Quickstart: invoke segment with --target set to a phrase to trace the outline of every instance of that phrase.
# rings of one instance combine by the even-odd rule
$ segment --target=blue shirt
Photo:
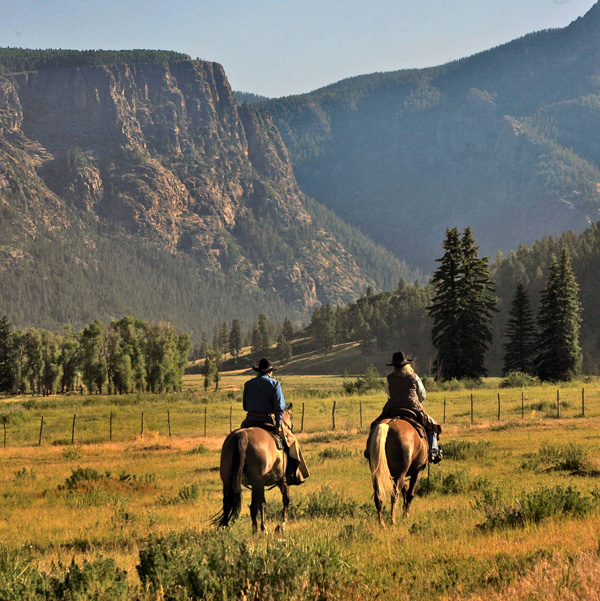
[[[285,402],[280,383],[266,374],[261,374],[245,383],[243,395],[243,409],[248,412],[271,414],[275,414],[277,427],[280,425],[283,413],[285,409]]]

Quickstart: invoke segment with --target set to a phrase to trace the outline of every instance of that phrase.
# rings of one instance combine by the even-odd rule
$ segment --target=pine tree
[[[462,372],[459,350],[457,345],[460,335],[458,318],[460,313],[461,303],[459,285],[461,261],[460,236],[457,228],[446,229],[446,237],[442,245],[445,252],[441,259],[436,260],[440,263],[439,268],[435,271],[431,281],[435,290],[431,305],[427,308],[429,316],[433,318],[432,341],[438,353],[433,368],[441,379],[449,379],[460,376]]]
[[[234,319],[232,323],[231,329],[229,333],[228,347],[229,353],[233,356],[231,357],[237,358],[241,352],[242,346],[242,339],[241,332],[240,323],[238,319]]]
[[[290,361],[293,355],[292,346],[290,342],[285,337],[282,332],[279,336],[277,342],[276,352],[277,358],[281,363],[286,363]]]
[[[519,281],[509,312],[510,319],[506,322],[505,335],[507,340],[503,347],[505,351],[503,369],[503,375],[516,371],[530,374],[533,373],[536,344],[536,327],[528,293],[523,284]]]
[[[5,314],[0,320],[0,392],[8,393],[13,392],[15,385],[15,372],[13,346],[12,326]]]
[[[459,315],[460,347],[461,359],[463,366],[463,377],[478,379],[486,375],[487,371],[484,365],[484,357],[493,340],[491,324],[493,314],[496,310],[496,304],[497,300],[493,294],[494,286],[489,267],[489,260],[478,256],[479,248],[475,243],[471,228],[467,227],[464,232],[461,244],[461,254],[462,264],[459,270],[461,307]]]
[[[493,285],[487,258],[480,258],[471,229],[467,227],[461,240],[458,228],[446,229],[446,238],[443,243],[444,255],[439,259],[440,267],[435,271],[432,281],[435,290],[431,305],[427,308],[429,315],[433,318],[432,339],[437,352],[435,367],[438,376],[445,380],[456,378],[479,378],[485,375],[484,356],[492,341],[491,322],[492,314],[495,310],[496,298],[492,295]]]
[[[552,258],[545,289],[541,293],[541,301],[538,316],[539,335],[537,344],[539,352],[536,362],[537,374],[542,380],[559,381],[570,380],[581,372],[582,356],[579,340],[582,307],[579,298],[579,288],[574,275],[568,250],[563,249],[560,259]]]

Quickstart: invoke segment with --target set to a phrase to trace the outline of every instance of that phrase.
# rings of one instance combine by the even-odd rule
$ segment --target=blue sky
[[[350,76],[375,72],[436,65],[483,50],[540,29],[565,26],[591,8],[597,0],[0,0],[0,46],[37,48],[110,49],[146,48],[175,50],[203,59],[219,62],[224,66],[233,88],[270,96],[307,92]]]

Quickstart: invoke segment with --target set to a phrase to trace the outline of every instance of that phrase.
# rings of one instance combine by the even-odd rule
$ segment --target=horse
[[[212,523],[221,527],[227,527],[239,517],[241,511],[242,493],[242,484],[252,490],[250,510],[254,533],[258,528],[257,518],[260,514],[261,531],[265,532],[265,488],[277,486],[281,490],[283,505],[282,522],[280,528],[284,528],[287,521],[288,508],[290,500],[289,489],[285,476],[286,467],[288,459],[285,451],[278,448],[272,435],[264,427],[253,426],[238,429],[230,433],[225,440],[222,447],[220,465],[220,474],[223,485],[223,508],[212,518]],[[291,413],[292,403],[284,411],[283,420],[286,426],[293,430]]]
[[[401,491],[403,498],[403,517],[407,516],[414,496],[414,490],[420,474],[426,466],[428,461],[428,445],[424,438],[420,437],[415,427],[401,419],[384,419],[375,426],[371,435],[369,446],[369,459],[374,491],[374,499],[379,518],[380,524],[384,525],[382,510],[384,499],[387,495],[391,495],[391,525],[395,524],[396,505]]]

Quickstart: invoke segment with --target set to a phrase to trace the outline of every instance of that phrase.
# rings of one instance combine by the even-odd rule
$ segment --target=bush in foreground
[[[508,503],[501,502],[500,495],[485,490],[482,497],[476,502],[475,507],[484,511],[485,519],[483,523],[479,524],[480,528],[488,530],[509,527],[523,527],[530,524],[536,524],[546,519],[554,517],[580,517],[592,511],[598,504],[598,496],[593,494],[588,496],[571,487],[564,487],[559,485],[551,488],[543,487],[539,489],[522,493],[514,502]]]
[[[159,594],[164,601],[188,599],[219,600],[223,599],[272,600],[280,599],[293,600],[309,599],[322,600],[333,598],[347,566],[336,545],[325,539],[309,542],[297,541],[293,539],[247,542],[239,539],[229,531],[175,534],[162,538],[152,538],[140,552],[140,563],[137,568],[143,586],[151,592]]]

